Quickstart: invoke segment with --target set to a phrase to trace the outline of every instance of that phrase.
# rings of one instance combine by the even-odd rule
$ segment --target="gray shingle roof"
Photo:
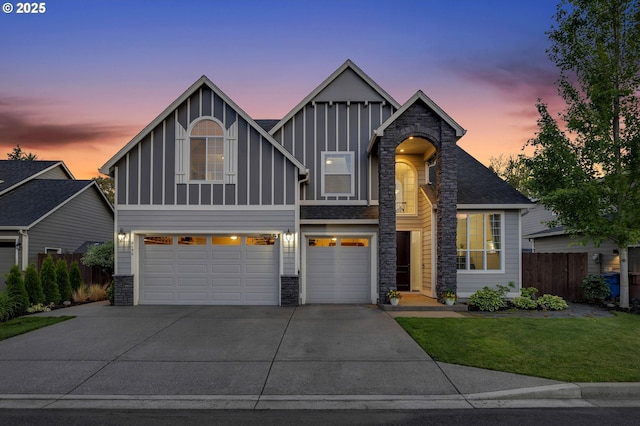
[[[34,179],[0,197],[0,227],[19,226],[28,226],[88,186],[92,184],[92,180],[56,180]]]
[[[458,184],[457,203],[465,205],[512,205],[533,204],[530,200],[461,148],[457,146],[457,164]],[[421,185],[421,187],[432,203],[436,204],[436,196],[435,185]],[[433,168],[430,177],[431,181],[435,182],[435,168]]]
[[[28,178],[33,175],[38,173],[60,162],[58,161],[28,161],[6,160],[0,160],[0,182],[0,192]]]
[[[530,200],[466,152],[462,148],[458,147],[457,153],[458,185],[458,204],[533,204]]]

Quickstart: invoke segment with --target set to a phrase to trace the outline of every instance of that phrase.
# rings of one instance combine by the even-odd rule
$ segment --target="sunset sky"
[[[203,74],[207,76],[254,119],[281,118],[348,58],[353,61],[402,105],[419,88],[468,131],[458,144],[486,165],[490,157],[518,152],[537,129],[536,99],[558,106],[556,87],[557,70],[545,55],[557,0],[371,0],[281,1],[47,0],[43,14],[16,14],[17,2],[10,0],[14,11],[0,14],[0,159],[18,143],[27,152],[35,152],[40,160],[63,160],[78,180],[97,176],[99,168]]]

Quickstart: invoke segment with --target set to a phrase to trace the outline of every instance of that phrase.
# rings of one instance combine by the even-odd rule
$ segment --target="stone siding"
[[[281,306],[299,306],[299,296],[300,292],[299,287],[299,276],[281,276]]]
[[[132,306],[134,301],[133,300],[133,289],[134,275],[113,275],[114,283],[114,306]]]

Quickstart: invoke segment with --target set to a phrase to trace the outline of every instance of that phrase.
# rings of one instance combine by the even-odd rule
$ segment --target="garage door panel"
[[[307,245],[306,256],[306,302],[311,303],[371,303],[371,257],[370,244],[362,246],[341,245],[339,239],[334,246],[324,246],[320,247]]]
[[[174,244],[170,245],[142,245],[141,257],[140,303],[213,304],[231,304],[240,305],[244,304],[277,305],[279,301],[278,258],[278,245],[246,246],[244,237],[239,245],[213,245],[211,237],[206,237],[207,244],[195,246]]]

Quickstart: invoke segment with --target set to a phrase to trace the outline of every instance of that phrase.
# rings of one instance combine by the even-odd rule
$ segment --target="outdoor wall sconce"
[[[288,230],[284,233],[284,237],[285,241],[290,242],[293,240],[293,235],[290,231],[290,229],[286,229]]]
[[[126,234],[121,227],[117,235],[118,239],[118,241],[123,242],[125,240]]]

